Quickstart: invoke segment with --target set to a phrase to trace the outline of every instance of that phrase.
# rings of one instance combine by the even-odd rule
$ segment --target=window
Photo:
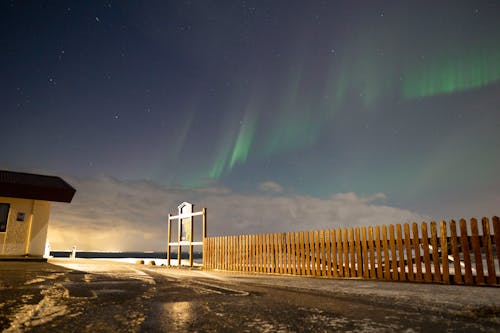
[[[4,203],[0,203],[0,232],[6,232],[8,217],[9,212],[10,208],[10,204]]]

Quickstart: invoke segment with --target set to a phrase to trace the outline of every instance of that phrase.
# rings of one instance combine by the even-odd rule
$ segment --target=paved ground
[[[75,260],[59,259],[44,263],[0,262],[0,330],[7,332],[35,331],[40,332],[298,332],[479,332],[500,332],[500,288],[433,285],[347,280],[337,280],[280,276],[266,276],[183,270],[80,259]]]

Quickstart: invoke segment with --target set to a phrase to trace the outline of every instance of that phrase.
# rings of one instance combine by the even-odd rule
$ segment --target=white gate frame
[[[178,215],[168,215],[168,227],[167,250],[167,266],[171,267],[171,250],[172,246],[177,246],[178,267],[181,268],[182,257],[182,246],[189,246],[189,267],[193,267],[193,245],[203,245],[203,241],[205,240],[206,236],[207,208],[203,208],[202,211],[192,212],[194,205],[187,202],[184,202],[178,206]],[[193,217],[202,215],[202,241],[193,242]],[[190,219],[190,235],[188,240],[181,240],[182,234],[182,223],[184,219]],[[176,220],[178,224],[177,242],[171,242],[171,235],[172,221]],[[191,212],[182,212],[183,207],[189,205]],[[204,255],[203,251],[201,255]]]

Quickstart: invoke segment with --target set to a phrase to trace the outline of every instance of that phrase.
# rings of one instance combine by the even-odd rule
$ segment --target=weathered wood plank
[[[413,256],[411,246],[412,246],[410,232],[409,224],[405,223],[403,228],[404,230],[404,241],[406,253],[406,258],[408,270],[408,280],[410,281],[414,281],[415,277],[414,278],[414,273]]]
[[[306,275],[306,261],[305,242],[305,237],[304,232],[301,231],[300,234],[300,253],[301,267],[300,265],[301,271],[301,275]]]
[[[391,270],[390,265],[389,250],[387,238],[387,229],[386,225],[382,225],[381,231],[382,235],[382,245],[384,256],[383,260],[384,272],[384,277],[387,281],[391,279],[390,268]]]
[[[476,269],[476,284],[484,284],[484,276],[481,251],[477,219],[471,217],[471,241],[474,257]]]
[[[349,236],[352,235],[352,230],[350,233],[349,229],[345,229],[343,231],[345,230],[345,235],[343,235],[343,239],[344,243],[343,245],[344,249],[344,266],[345,276],[348,277],[353,277],[350,270],[351,268],[351,261],[352,255],[351,257],[349,256],[352,248],[349,243],[352,242]]]
[[[439,252],[437,237],[437,227],[435,222],[431,221],[430,225],[431,231],[431,247],[433,265],[434,269],[433,280],[435,282],[441,282],[442,280],[441,269],[439,257]]]
[[[397,281],[398,279],[397,258],[396,248],[395,241],[395,236],[394,225],[390,224],[392,225],[389,225],[389,240],[391,255],[391,266],[392,274],[391,276],[392,280]]]
[[[311,249],[313,252],[314,263],[313,268],[314,270],[313,275],[315,276],[319,276],[321,275],[320,262],[320,256],[319,237],[319,233],[317,230],[310,234],[313,235],[314,246],[311,246]]]
[[[329,230],[325,230],[325,262],[327,274],[328,278],[332,276],[332,267],[331,248],[331,231]]]
[[[333,277],[339,277],[338,267],[337,260],[337,233],[334,228],[331,231],[331,264],[332,262],[331,270],[332,268]]]
[[[473,284],[472,263],[471,264],[470,251],[468,236],[467,225],[465,219],[460,219],[459,224],[460,222],[460,233],[461,247],[463,255],[464,261],[465,271],[464,280],[465,284]]]
[[[399,261],[398,260],[399,280],[401,281],[405,281],[406,279],[405,266],[405,259],[403,245],[403,237],[402,228],[400,224],[396,224],[396,236],[397,250],[397,254]]]
[[[377,257],[376,259],[377,269],[376,267],[377,274],[377,278],[379,279],[383,279],[383,265],[382,250],[381,241],[380,228],[379,226],[375,226],[375,241],[376,253]]]
[[[446,223],[445,221],[441,221],[440,224],[440,239],[441,253],[442,261],[441,259],[442,267],[442,281],[445,283],[450,283],[449,275],[448,254],[447,232],[447,228]]]
[[[325,234],[324,230],[320,230],[319,233],[319,237],[320,257],[320,262],[321,276],[325,277],[326,275],[326,264],[325,255],[326,257],[325,248]]]
[[[361,227],[361,242],[362,270],[362,274],[363,278],[368,279],[370,270],[369,271],[369,266],[368,262],[369,258],[369,253],[367,245],[367,231],[365,226]]]
[[[349,243],[349,255],[350,259],[349,263],[350,271],[350,276],[352,277],[356,277],[356,264],[355,251],[354,236],[354,232],[353,228],[349,228],[348,231]]]
[[[293,233],[287,231],[286,236],[286,268],[285,273],[287,274],[291,274],[293,273],[292,262],[293,258],[292,253],[293,245],[292,241]]]
[[[452,219],[450,222],[450,241],[452,254],[453,258],[454,268],[454,273],[453,282],[457,284],[461,284],[463,283],[461,266],[460,254],[459,254],[457,234],[456,226],[456,222]]]
[[[493,216],[492,219],[494,235],[494,240],[496,249],[497,261],[500,268],[500,220],[498,216]]]
[[[423,258],[425,270],[424,279],[425,282],[432,282],[432,275],[430,257],[429,244],[428,240],[427,223],[423,222],[422,222],[421,226],[422,236],[422,241],[421,241],[423,252]]]
[[[375,250],[374,238],[373,231],[373,227],[369,225],[368,230],[368,247],[369,255],[370,267],[369,276],[371,279],[375,279],[377,277],[376,274]]]
[[[486,258],[488,274],[487,283],[492,285],[496,284],[496,274],[494,262],[494,258],[493,247],[492,247],[490,231],[489,219],[485,217],[482,219],[483,239],[483,244]]]
[[[294,274],[299,275],[301,275],[301,263],[300,244],[300,234],[299,232],[295,232],[294,234],[295,250],[295,263]]]
[[[419,235],[418,226],[416,222],[412,223],[413,246],[414,256],[416,269],[415,270],[415,280],[420,282],[421,280],[422,282],[422,266],[420,250],[420,240]]]
[[[355,269],[356,271],[356,277],[362,277],[363,271],[363,265],[361,255],[361,248],[360,231],[359,227],[355,227],[357,228],[354,228],[354,237],[355,235],[354,242],[356,261]]]

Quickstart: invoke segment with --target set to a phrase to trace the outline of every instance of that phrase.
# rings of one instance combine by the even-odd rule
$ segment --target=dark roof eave
[[[71,203],[72,200],[76,191],[75,189],[59,177],[47,176],[13,172],[0,170],[0,176],[3,176],[4,181],[0,181],[0,196],[18,198],[40,200]]]

